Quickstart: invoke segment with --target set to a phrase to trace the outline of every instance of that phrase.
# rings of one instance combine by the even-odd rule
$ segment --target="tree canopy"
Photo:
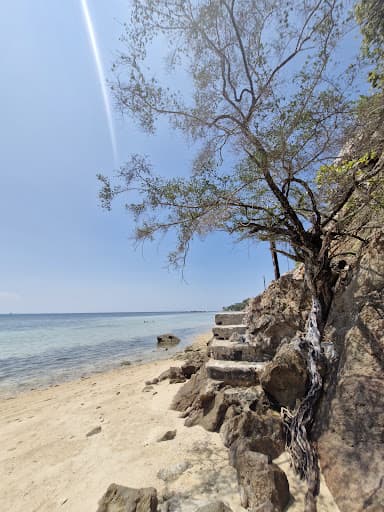
[[[383,88],[384,84],[384,3],[380,0],[362,0],[355,5],[355,12],[356,18],[360,26],[363,37],[362,52],[365,57],[367,57],[374,66],[369,75],[370,80],[373,86]]]
[[[173,127],[198,143],[200,148],[193,164],[191,175],[169,179],[155,174],[146,156],[133,155],[118,173],[117,186],[104,177],[101,198],[107,209],[116,195],[135,190],[135,194],[129,197],[127,205],[136,222],[136,239],[152,239],[158,232],[177,231],[177,245],[170,255],[171,264],[183,263],[191,241],[196,234],[202,236],[215,229],[221,229],[242,237],[255,236],[289,243],[292,249],[288,253],[294,260],[305,261],[313,233],[320,234],[342,208],[346,197],[342,194],[331,212],[319,194],[316,174],[319,166],[333,162],[345,140],[346,127],[353,124],[356,93],[353,88],[357,61],[352,57],[342,65],[335,61],[353,22],[345,1],[319,1],[207,0],[198,2],[175,0],[156,2],[149,0],[134,0],[131,18],[123,38],[128,50],[121,54],[115,65],[117,79],[114,88],[119,107],[134,118],[145,131],[155,132],[157,118],[166,117]],[[173,89],[147,70],[147,54],[158,37],[169,39],[168,71],[174,72],[180,67],[190,73],[191,83]]]

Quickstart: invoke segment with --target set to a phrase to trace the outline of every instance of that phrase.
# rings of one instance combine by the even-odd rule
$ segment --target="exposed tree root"
[[[322,378],[318,370],[318,364],[321,359],[321,334],[318,327],[322,312],[320,302],[314,299],[308,320],[306,336],[299,343],[300,349],[306,354],[309,377],[309,388],[307,394],[298,407],[293,411],[283,407],[281,413],[286,436],[286,447],[291,457],[293,468],[299,476],[307,481],[308,488],[305,505],[305,512],[316,512],[316,497],[319,493],[320,477],[317,450],[315,445],[310,439],[309,435],[314,419],[316,406],[322,390]]]

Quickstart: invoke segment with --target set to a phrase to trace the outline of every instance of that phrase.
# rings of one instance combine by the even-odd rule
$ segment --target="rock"
[[[176,435],[177,430],[170,430],[172,431],[168,431],[160,437],[157,441],[158,442],[168,441],[174,439]]]
[[[164,380],[169,379],[171,384],[176,383],[182,383],[186,381],[187,380],[181,368],[179,367],[170,367],[169,369],[161,373],[159,377],[158,378],[159,382]]]
[[[205,367],[202,367],[199,372],[193,375],[177,392],[173,400],[171,405],[171,409],[181,412],[185,412],[186,410],[190,408],[199,395],[201,390],[204,386],[206,384],[207,378]]]
[[[270,403],[265,393],[260,385],[249,387],[237,387],[233,388],[229,387],[225,388],[224,392],[232,406],[240,406],[240,410],[238,413],[249,410],[261,413],[267,411],[270,407]]]
[[[149,386],[150,385],[154,385],[159,383],[159,378],[155,378],[153,379],[152,379],[145,381],[145,385]]]
[[[189,416],[185,422],[185,426],[201,425],[208,431],[215,432],[219,431],[224,419],[227,410],[230,404],[222,391],[219,391],[211,395],[207,394],[205,399],[200,395],[200,402],[194,411]]]
[[[250,301],[244,323],[248,325],[247,333],[251,342],[259,348],[258,360],[264,360],[271,359],[275,354],[281,343],[292,340],[298,332],[304,331],[307,317],[311,304],[311,297],[303,276],[303,267],[301,266],[294,271],[281,276],[279,280],[273,281],[266,291]]]
[[[163,334],[158,336],[157,335],[157,340],[158,346],[162,346],[177,345],[182,340],[176,336],[172,334]]]
[[[325,393],[319,407],[315,428],[321,467],[328,486],[341,511],[354,512],[384,510],[384,381],[383,377],[384,363],[384,255],[384,231],[377,233],[363,250],[354,269],[350,270],[345,283],[337,289],[329,316],[325,336],[326,340],[333,343],[339,357],[334,362],[325,385]]]
[[[130,488],[112,483],[108,488],[106,492],[99,502],[99,506],[96,512],[156,512],[158,503],[156,488],[144,488],[138,489]]]
[[[89,431],[86,435],[86,437],[90,437],[99,433],[102,431],[102,427],[100,426],[98,426]]]
[[[196,512],[232,512],[232,509],[223,502],[221,501],[216,501],[207,504],[197,509]]]
[[[234,462],[236,468],[240,492],[241,503],[243,507],[253,511],[266,510],[270,509],[274,512],[282,512],[290,500],[289,485],[285,474],[277,465],[269,463],[267,456],[263,454],[249,451],[243,451],[239,453]]]
[[[240,414],[226,420],[223,425],[220,431],[225,447],[231,447],[239,440],[243,440],[246,444],[248,450],[262,453],[266,455],[271,459],[276,458],[284,452],[285,446],[281,422],[280,415],[271,410],[266,413],[262,414],[251,411],[245,411]]]
[[[186,364],[182,365],[181,370],[183,374],[186,379],[190,379],[193,374],[194,374],[200,369],[201,365],[202,364],[188,363],[184,363]]]
[[[158,471],[157,476],[160,479],[166,482],[172,481],[177,479],[184,472],[191,467],[191,463],[187,461],[183,461],[179,463],[174,465],[167,468],[163,468]]]
[[[266,364],[260,376],[260,381],[263,388],[280,406],[294,408],[297,400],[303,398],[305,394],[308,377],[305,359],[296,348],[295,342],[282,345],[271,362]]]

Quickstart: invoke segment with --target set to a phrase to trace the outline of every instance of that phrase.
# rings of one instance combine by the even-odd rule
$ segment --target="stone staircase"
[[[259,383],[259,376],[266,362],[257,361],[257,351],[256,347],[245,340],[246,326],[244,323],[245,312],[231,312],[229,313],[218,313],[215,317],[216,326],[212,328],[213,338],[209,346],[208,351],[210,358],[206,365],[207,374],[210,379],[223,382],[225,385],[238,386],[253,386]]]

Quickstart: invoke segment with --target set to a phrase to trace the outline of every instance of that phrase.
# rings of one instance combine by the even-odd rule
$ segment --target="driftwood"
[[[293,411],[283,407],[281,411],[286,438],[286,447],[291,457],[292,466],[301,479],[305,479],[308,486],[305,503],[305,512],[316,512],[316,497],[319,493],[320,481],[320,476],[317,449],[314,443],[310,439],[309,435],[314,419],[315,411],[322,389],[322,378],[318,370],[318,364],[321,358],[321,335],[318,326],[318,320],[321,316],[321,307],[319,301],[313,299],[311,311],[308,318],[307,331],[305,336],[299,343],[300,350],[306,353],[309,376],[309,388],[306,395],[298,407]]]

